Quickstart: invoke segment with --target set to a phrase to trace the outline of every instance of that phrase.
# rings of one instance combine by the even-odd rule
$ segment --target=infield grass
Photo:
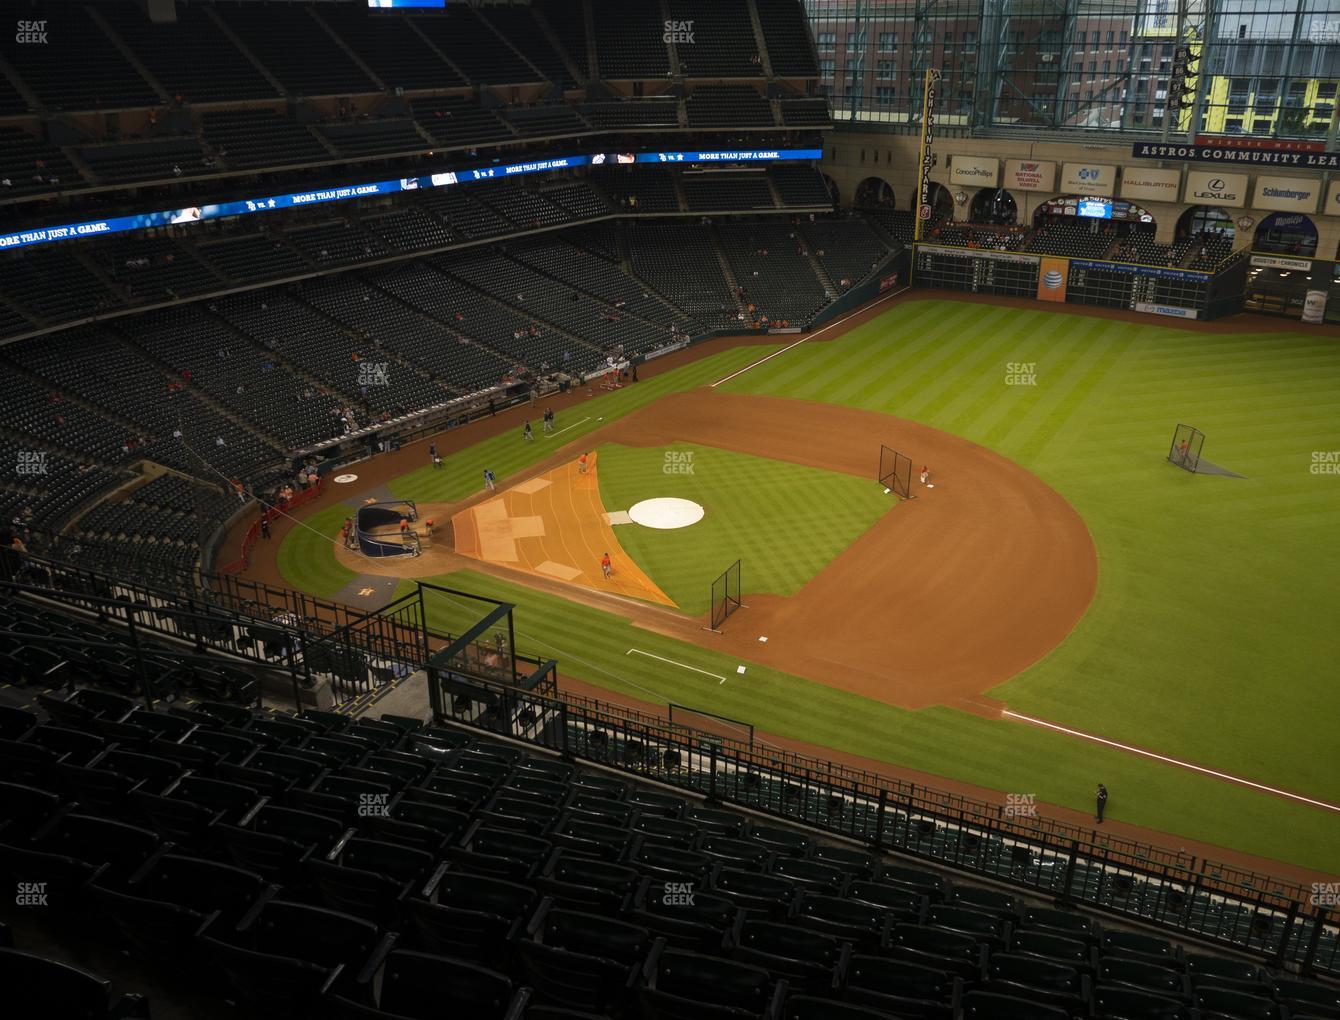
[[[691,527],[664,531],[633,525],[619,526],[614,532],[622,547],[683,611],[696,616],[709,610],[711,581],[741,557],[748,566],[743,590],[790,596],[845,549],[894,504],[872,480],[696,444],[651,448],[604,444],[598,448],[598,472],[602,501],[607,510],[626,509],[641,500],[660,496],[689,499],[705,507],[704,519]]]

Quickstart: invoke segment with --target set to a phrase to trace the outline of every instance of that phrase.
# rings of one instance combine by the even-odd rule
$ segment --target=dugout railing
[[[750,748],[712,734],[705,739],[658,716],[589,698],[551,698],[488,682],[464,683],[457,677],[451,698],[435,698],[435,721],[466,725],[639,777],[858,842],[880,853],[894,853],[1013,886],[1068,906],[1118,916],[1253,956],[1275,966],[1340,977],[1340,912],[1323,903],[1324,893],[1195,857],[1041,819],[1026,821],[1002,817],[1003,808],[779,749]]]

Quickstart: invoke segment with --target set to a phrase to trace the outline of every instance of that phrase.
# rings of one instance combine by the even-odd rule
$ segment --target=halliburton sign
[[[1122,168],[1121,198],[1155,201],[1176,202],[1182,175],[1178,169],[1153,169],[1127,166]]]

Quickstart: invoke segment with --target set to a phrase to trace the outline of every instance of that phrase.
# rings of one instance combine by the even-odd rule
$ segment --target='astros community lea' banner
[[[1308,152],[1264,150],[1258,148],[1196,145],[1154,142],[1138,142],[1133,145],[1132,154],[1135,158],[1230,164],[1250,164],[1307,169],[1340,169],[1340,152]]]

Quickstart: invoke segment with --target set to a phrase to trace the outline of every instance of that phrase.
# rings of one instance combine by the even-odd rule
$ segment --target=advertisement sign
[[[1301,316],[1301,320],[1306,323],[1323,323],[1327,304],[1328,296],[1327,291],[1319,290],[1309,290],[1306,294]]]
[[[1127,274],[1157,277],[1163,279],[1191,281],[1204,281],[1211,274],[1189,270],[1147,266],[1135,264],[1072,259],[1071,268],[1075,270],[1083,269],[1088,270],[1095,269],[1116,271]]]
[[[921,146],[922,151],[918,219],[915,229],[915,239],[920,240],[922,222],[930,220],[933,214],[930,198],[930,173],[934,163],[933,147],[934,135],[934,117],[937,83],[941,74],[934,68],[927,70],[924,86]]]
[[[1198,316],[1198,309],[1143,302],[1136,302],[1135,310],[1141,312],[1195,320]]]
[[[880,293],[890,290],[898,284],[898,275],[896,272],[880,278],[878,289]]]
[[[1113,206],[1111,200],[1099,199],[1082,199],[1077,203],[1076,212],[1078,216],[1092,218],[1111,219],[1113,214]]]
[[[1321,190],[1321,182],[1317,179],[1310,179],[1274,176],[1257,176],[1252,203],[1254,208],[1315,214]]]
[[[1332,181],[1329,186],[1325,203],[1322,210],[1323,214],[1334,215],[1340,215],[1340,179]]]
[[[1181,182],[1181,172],[1175,169],[1149,169],[1123,165],[1122,170],[1120,194],[1122,198],[1171,202],[1176,202]]]
[[[1310,272],[1314,266],[1310,260],[1268,255],[1251,255],[1249,264],[1254,267],[1284,269],[1295,271]]]
[[[964,156],[954,155],[950,161],[950,181],[956,185],[966,187],[978,187],[997,186],[999,177],[999,163],[997,159],[972,156]]]
[[[1065,303],[1066,297],[1067,279],[1069,260],[1064,258],[1044,257],[1041,261],[1036,295],[1038,300],[1052,302]]]
[[[1004,177],[1002,186],[1009,190],[1048,192],[1055,191],[1056,163],[1027,160],[1009,159],[1005,161]]]
[[[1066,162],[1063,167],[1060,191],[1083,195],[1113,196],[1116,190],[1116,167],[1109,165],[1103,165],[1072,163]]]
[[[1215,171],[1197,171],[1188,171],[1184,192],[1183,200],[1190,204],[1218,206],[1245,207],[1248,178],[1247,174],[1234,174]]]
[[[1132,145],[1132,154],[1135,158],[1231,164],[1247,164],[1300,169],[1340,169],[1340,152],[1317,151],[1313,152],[1264,149],[1248,145],[1200,145],[1154,142],[1137,142]]]

